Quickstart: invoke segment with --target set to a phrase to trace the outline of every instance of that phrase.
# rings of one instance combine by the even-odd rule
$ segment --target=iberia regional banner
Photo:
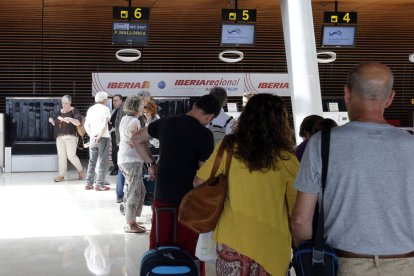
[[[190,97],[201,96],[208,93],[214,86],[220,86],[225,88],[229,96],[242,96],[245,92],[268,93],[275,94],[281,96],[290,96],[290,92],[288,80],[288,74],[284,73],[279,74],[271,73],[92,73],[92,95],[100,91],[105,91],[110,95],[120,94],[123,96],[135,95],[139,90],[148,90],[152,96],[161,97]]]

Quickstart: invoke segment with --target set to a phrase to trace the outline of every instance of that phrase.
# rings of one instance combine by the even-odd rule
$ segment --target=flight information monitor
[[[241,24],[223,23],[221,30],[221,45],[226,46],[237,46],[250,45],[254,45],[255,41],[255,24]]]
[[[323,26],[322,33],[322,47],[355,47],[356,26]]]
[[[112,43],[115,44],[141,45],[144,45],[148,43],[148,23],[124,22],[114,22],[112,29]]]

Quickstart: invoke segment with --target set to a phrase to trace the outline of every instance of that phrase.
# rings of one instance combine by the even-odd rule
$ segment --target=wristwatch
[[[156,161],[151,161],[153,162],[147,163],[147,166],[150,167],[157,165]]]

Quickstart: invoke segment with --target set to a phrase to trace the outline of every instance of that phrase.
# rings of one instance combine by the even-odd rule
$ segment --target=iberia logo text
[[[258,88],[275,89],[287,89],[289,88],[289,84],[286,82],[260,82],[258,86]]]
[[[175,81],[174,85],[179,86],[230,86],[235,86],[239,84],[240,78],[239,79],[227,80],[222,78],[220,79],[200,79],[196,80],[192,79],[193,80],[187,79],[179,79]]]
[[[150,88],[150,81],[144,81],[142,82],[109,82],[107,88],[112,89],[146,89]]]

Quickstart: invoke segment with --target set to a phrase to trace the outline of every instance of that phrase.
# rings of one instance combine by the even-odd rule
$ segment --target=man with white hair
[[[225,135],[231,134],[233,130],[233,126],[235,122],[235,119],[226,113],[223,108],[227,103],[227,98],[228,98],[226,90],[222,87],[217,86],[211,89],[209,94],[213,95],[219,102],[220,106],[221,106],[221,110],[218,116],[212,120],[208,126],[211,131],[212,131],[214,138],[216,144],[223,139]]]
[[[105,179],[109,166],[109,151],[111,139],[108,129],[108,123],[111,117],[109,109],[107,105],[108,95],[105,91],[101,91],[95,94],[95,105],[94,105],[88,109],[85,124],[85,129],[91,139],[91,143],[89,149],[89,160],[87,172],[85,189],[88,190],[93,189],[94,178],[96,165],[98,164],[97,175],[95,182],[95,191],[103,191],[111,189],[103,184],[105,184]]]

